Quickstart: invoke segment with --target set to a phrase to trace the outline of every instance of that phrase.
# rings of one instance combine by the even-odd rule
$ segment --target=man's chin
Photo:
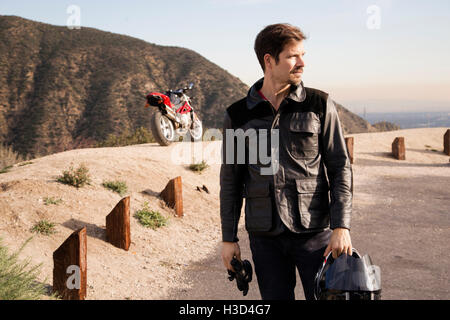
[[[302,80],[302,77],[292,77],[291,79],[290,77],[289,84],[297,86],[301,84]]]

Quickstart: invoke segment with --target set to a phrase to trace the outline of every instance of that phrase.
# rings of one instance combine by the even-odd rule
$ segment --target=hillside
[[[192,81],[195,85],[192,93],[194,106],[203,120],[206,127],[221,127],[223,109],[246,94],[248,87],[237,78],[193,51],[183,48],[159,46],[134,38],[89,28],[70,30],[66,27],[53,26],[12,16],[0,16],[0,142],[14,145],[17,151],[35,156],[76,148],[92,146],[94,142],[103,140],[110,134],[120,134],[124,129],[149,128],[150,111],[144,109],[146,94],[151,91],[162,91],[179,88]]]
[[[40,281],[52,286],[53,252],[77,228],[87,225],[88,243],[88,299],[243,299],[242,295],[228,279],[220,258],[219,179],[221,141],[203,143],[205,158],[210,165],[201,175],[191,172],[187,167],[191,160],[190,143],[178,143],[167,147],[151,144],[113,148],[72,150],[36,159],[24,166],[16,165],[8,172],[0,175],[0,237],[11,250],[16,249],[31,235],[30,229],[37,220],[47,219],[56,223],[56,234],[50,236],[36,235],[24,251],[22,258],[31,257],[34,263],[44,263]],[[442,153],[442,138],[447,128],[401,130],[393,132],[355,134],[354,193],[352,224],[352,243],[362,253],[369,253],[373,260],[382,270],[383,299],[450,299],[450,282],[447,267],[450,262],[447,250],[450,231],[448,213],[450,195],[447,187],[450,182],[449,157]],[[168,225],[156,230],[146,229],[131,217],[131,246],[128,252],[114,247],[105,241],[105,218],[122,197],[100,186],[103,180],[126,180],[131,198],[131,216],[147,202],[151,208],[170,218]],[[177,176],[182,176],[183,190],[184,218],[175,218],[173,209],[164,206],[158,196],[168,181]],[[91,185],[78,189],[58,183],[55,179],[71,164],[85,163],[93,176]],[[392,142],[396,136],[405,136],[406,161],[397,161],[390,156]],[[239,233],[242,257],[251,260],[247,236],[241,218]],[[260,299],[254,279],[246,299]],[[45,196],[63,200],[59,205],[44,205]],[[196,187],[205,184],[211,193],[196,191]],[[186,164],[176,164],[177,155],[186,158]],[[298,278],[297,299],[302,297],[300,282]]]
[[[398,125],[385,121],[380,121],[382,122],[378,122],[372,125],[375,128],[379,130],[377,131],[393,131],[402,129]]]
[[[362,118],[346,109],[344,106],[335,101],[335,102],[340,120],[344,133],[348,134],[374,132],[381,131],[374,127],[368,122]]]
[[[130,37],[89,28],[71,30],[63,26],[54,26],[13,16],[0,16],[0,143],[13,146],[16,152],[33,157],[79,148],[92,147],[110,134],[119,134],[126,130],[132,131],[140,127],[148,128],[151,111],[144,109],[145,95],[151,91],[161,91],[178,88],[192,82],[196,85],[192,92],[193,104],[207,128],[221,128],[225,108],[247,94],[248,86],[224,70],[193,51],[185,48],[161,46]],[[338,110],[346,133],[369,132],[375,130],[367,122],[338,104]]]

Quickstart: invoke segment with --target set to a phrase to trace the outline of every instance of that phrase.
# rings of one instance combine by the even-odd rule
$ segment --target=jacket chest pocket
[[[270,193],[269,183],[265,182],[261,182],[259,183],[253,183],[245,186],[245,222],[246,230],[251,232],[264,231],[269,231],[272,227],[272,199]]]
[[[320,120],[317,114],[313,112],[301,112],[297,113],[293,113],[289,123],[289,143],[288,147],[292,156],[296,158],[312,158],[316,157],[319,151],[319,135],[321,132],[321,125]]]

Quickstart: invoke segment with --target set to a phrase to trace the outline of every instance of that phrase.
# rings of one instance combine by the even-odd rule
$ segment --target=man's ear
[[[264,55],[265,70],[271,69],[272,67],[273,62],[274,64],[274,60],[271,55],[267,53],[267,54]]]

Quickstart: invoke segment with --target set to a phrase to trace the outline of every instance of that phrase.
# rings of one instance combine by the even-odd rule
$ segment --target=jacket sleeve
[[[243,201],[242,194],[244,165],[240,164],[237,164],[236,145],[233,140],[228,141],[226,134],[226,129],[233,129],[231,119],[226,110],[223,124],[222,155],[222,160],[220,172],[220,213],[222,232],[222,241],[234,242],[240,241],[237,237],[238,224],[240,216]],[[234,152],[234,157],[233,161],[227,161],[227,144],[230,144],[228,148],[233,148]]]
[[[343,133],[335,104],[329,96],[325,107],[324,120],[322,134],[323,157],[326,168],[330,186],[331,205],[330,206],[330,229],[341,228],[350,229],[350,225],[352,209],[353,183],[353,174]]]

